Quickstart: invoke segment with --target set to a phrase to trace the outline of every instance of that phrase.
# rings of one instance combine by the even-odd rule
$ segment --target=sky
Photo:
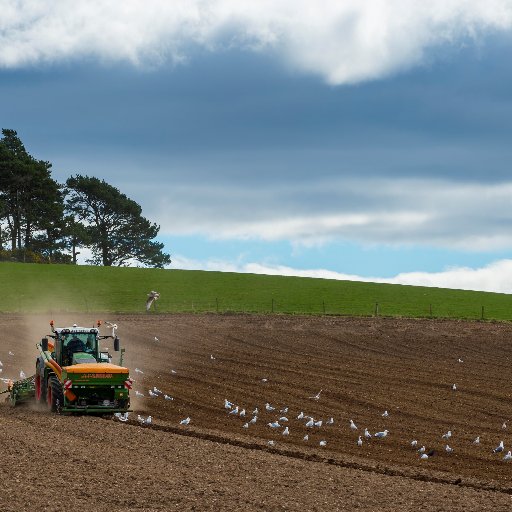
[[[234,271],[413,284],[512,293],[512,177],[509,170],[512,154],[512,0],[471,1],[359,0],[281,0],[250,2],[243,0],[126,0],[122,2],[43,0],[0,1],[0,127],[15,129],[32,156],[52,162],[54,178],[62,182],[76,173],[100,177],[142,205],[144,215],[161,226],[159,238],[173,259],[172,268]]]

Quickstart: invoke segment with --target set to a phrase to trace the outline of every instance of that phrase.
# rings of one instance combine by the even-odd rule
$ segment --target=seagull
[[[463,361],[460,357],[458,360],[459,363],[463,363]]]
[[[244,417],[246,416],[246,412],[245,409],[242,409],[240,412],[240,417]]]
[[[429,456],[427,454],[423,453],[422,453],[420,457],[421,460],[425,460],[429,458]]]
[[[154,393],[150,388],[149,393],[150,397],[154,398],[160,396],[156,393]]]
[[[164,394],[164,399],[166,400],[173,401],[174,399],[173,397],[166,394]]]
[[[216,359],[213,355],[212,353],[210,356],[211,361],[212,360],[215,360]]]
[[[299,419],[299,420],[304,418],[304,413],[301,411],[299,415],[298,414],[297,419]]]
[[[289,434],[289,430],[288,425],[282,433],[283,436],[288,436]]]
[[[137,368],[135,368],[135,372],[138,373],[142,374],[144,373],[141,369]]]
[[[329,425],[334,424],[334,420],[332,416],[331,418],[330,418],[326,421],[326,425],[327,424]]]
[[[512,459],[512,452],[510,451],[508,451],[506,455],[503,458],[503,460],[508,461]]]
[[[160,295],[159,293],[155,291],[151,291],[147,296],[148,297],[146,301],[146,311],[149,311],[154,302],[159,299]]]
[[[226,409],[230,409],[232,408],[234,404],[233,404],[229,401],[226,399],[224,399],[224,406]]]
[[[317,402],[320,398],[320,395],[322,391],[321,389],[316,395],[308,397],[310,399],[317,400]]]
[[[357,430],[357,427],[351,418],[350,423],[350,428],[353,430]]]
[[[364,434],[366,439],[371,439],[372,437],[371,433],[369,432],[367,428],[365,428]]]
[[[155,385],[153,388],[153,392],[157,394],[158,395],[164,394],[162,392],[162,391],[157,388],[156,387]]]
[[[269,411],[270,412],[275,410],[275,408],[268,403],[266,403],[265,407],[267,411]]]
[[[14,356],[15,354],[11,351],[8,352],[9,356]]]
[[[233,415],[237,415],[239,411],[239,407],[237,405],[235,408],[231,410],[228,414]]]
[[[453,448],[452,448],[447,444],[445,447],[445,451],[448,453],[452,453],[453,452]]]
[[[319,443],[320,446],[325,447],[327,445],[327,441],[323,440],[322,439]]]
[[[363,442],[361,436],[359,436],[357,443],[357,444],[360,448],[363,444]]]
[[[138,397],[145,397],[145,395],[137,390],[136,389],[135,394]]]
[[[281,408],[280,412],[286,414],[288,411],[288,407],[286,407],[282,409]]]
[[[315,422],[314,421],[314,426],[317,427],[321,427],[323,422],[321,421],[323,420],[319,420]]]
[[[504,451],[504,442],[502,441],[501,440],[499,444],[493,451],[493,453],[499,453]]]
[[[303,437],[303,441],[306,441],[306,443],[309,439],[309,435],[307,434]]]
[[[388,418],[389,414],[387,410],[386,409],[382,415],[382,417],[386,418],[387,416]]]
[[[155,342],[159,342],[160,340],[155,336],[154,335],[154,340]]]
[[[416,447],[418,442],[416,441],[418,440],[413,440],[411,443],[411,447],[414,448]]]
[[[507,422],[505,422],[507,421],[503,422],[502,427],[502,429],[507,429]]]
[[[452,386],[452,390],[455,391],[457,390],[457,388],[456,384],[453,384]]]
[[[127,412],[123,414],[121,413],[116,413],[115,415],[119,421],[123,422],[127,422],[128,421],[128,417],[129,413]]]
[[[177,371],[173,369],[171,369],[171,374],[177,374]]]
[[[313,418],[311,418],[306,424],[305,426],[308,427],[313,427],[315,423]]]
[[[275,446],[275,441],[271,440],[269,440],[267,444],[271,446]]]
[[[245,423],[242,428],[247,428],[245,429],[249,428],[249,423]]]
[[[117,324],[109,322],[110,321],[105,321],[105,325],[111,329],[112,329],[112,333],[111,336],[115,339],[116,331],[118,328]]]
[[[188,425],[190,423],[191,419],[192,418],[188,417],[187,418],[180,421],[180,424],[183,425]]]
[[[421,454],[423,454],[426,450],[425,446],[423,445],[419,450],[418,448],[418,452]]]
[[[147,417],[145,421],[146,426],[147,425],[151,425],[152,423],[152,417],[151,415]]]
[[[257,416],[255,416],[248,422],[251,424],[255,424],[257,420]]]
[[[452,435],[452,433],[450,429],[448,432],[442,435],[442,438],[448,440]]]
[[[387,436],[389,432],[387,429],[383,431],[375,433],[374,437],[377,438],[383,438]]]
[[[3,367],[3,364],[0,360],[0,367]]]
[[[477,445],[480,444],[480,436],[477,436],[473,442],[473,444]]]
[[[264,383],[268,382],[268,379],[267,378],[263,378],[260,380]]]
[[[268,423],[268,426],[272,428],[277,428],[281,426],[278,421],[273,421],[275,422]]]
[[[145,423],[145,419],[139,414],[137,417],[137,419],[139,422],[139,423],[143,424]]]
[[[20,378],[21,379],[25,379],[26,377],[25,373],[24,373],[22,369],[19,374]]]
[[[282,417],[281,418],[280,416],[279,421],[284,422],[288,422],[288,418],[284,416]]]

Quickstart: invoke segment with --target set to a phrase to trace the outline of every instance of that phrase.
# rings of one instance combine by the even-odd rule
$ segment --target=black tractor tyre
[[[52,412],[60,413],[61,410],[64,404],[64,399],[62,385],[58,379],[56,375],[51,375],[48,381],[47,402],[48,406]]]
[[[36,390],[35,396],[36,402],[42,404],[46,403],[47,395],[47,382],[44,377],[44,372],[40,372],[38,364],[36,368],[35,386]]]

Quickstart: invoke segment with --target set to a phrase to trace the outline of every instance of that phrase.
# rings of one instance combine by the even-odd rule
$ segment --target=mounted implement
[[[122,366],[124,349],[120,350],[120,342],[113,328],[112,335],[99,335],[100,321],[96,327],[90,328],[79,327],[75,324],[67,328],[55,328],[52,320],[50,324],[52,333],[36,345],[40,353],[36,361],[36,372],[34,376],[18,381],[9,383],[8,389],[12,405],[33,399],[50,410],[59,413],[111,413],[128,411],[130,403],[129,394],[132,384],[128,369]],[[114,344],[114,350],[121,353],[119,365],[113,364],[108,350],[100,348],[99,342],[112,337]]]

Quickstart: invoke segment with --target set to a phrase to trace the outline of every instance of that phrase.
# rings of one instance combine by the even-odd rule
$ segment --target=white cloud
[[[271,188],[269,184],[248,186],[225,185],[217,190],[213,185],[204,186],[195,184],[164,187],[159,202],[154,196],[145,209],[149,217],[161,224],[161,233],[167,235],[196,235],[219,239],[256,239],[268,241],[286,240],[301,245],[312,246],[335,240],[350,240],[364,245],[423,246],[474,251],[490,251],[512,248],[512,211],[509,206],[512,195],[512,182],[488,184],[455,182],[442,180],[392,179],[329,179],[312,183],[304,182]]]
[[[107,2],[100,0],[18,0],[0,0],[0,67],[15,67],[87,57],[108,61],[127,61],[137,65],[156,65],[167,60],[176,62],[186,58],[190,46],[199,46],[212,51],[235,46],[255,51],[270,51],[281,56],[290,65],[300,70],[321,75],[332,84],[352,83],[380,77],[421,63],[430,49],[447,44],[457,47],[486,33],[510,29],[512,25],[512,2],[508,0],[429,0],[320,0],[316,2],[305,0],[261,0],[257,1],[227,0],[125,0],[121,2]]]
[[[281,265],[269,265],[258,263],[246,263],[228,262],[219,260],[199,261],[178,256],[174,258],[172,268],[247,273],[304,277],[341,280],[397,284],[470,290],[503,293],[512,293],[512,260],[508,259],[494,262],[484,267],[475,269],[464,267],[451,268],[441,272],[432,273],[428,272],[418,272],[402,273],[390,278],[368,277],[340,273],[324,269],[317,269],[301,270]]]

